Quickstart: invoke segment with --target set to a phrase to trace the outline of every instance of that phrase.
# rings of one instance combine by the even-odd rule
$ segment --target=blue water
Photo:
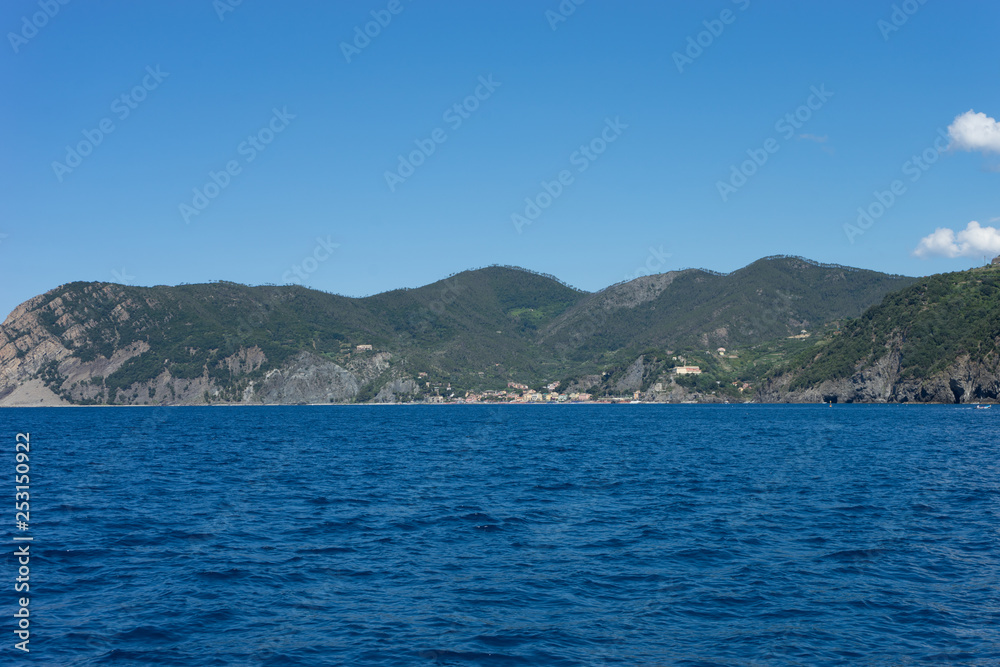
[[[1000,411],[954,406],[366,406],[259,408],[85,408],[0,411],[12,479],[14,432],[32,432],[31,662],[58,665],[635,665],[1000,664]],[[15,657],[9,612],[0,661]],[[6,583],[2,603],[12,614],[17,596]],[[16,565],[8,554],[0,579],[13,581]]]

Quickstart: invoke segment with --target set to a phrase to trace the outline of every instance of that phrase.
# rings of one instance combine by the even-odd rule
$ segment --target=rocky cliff
[[[320,354],[302,351],[275,365],[258,345],[235,345],[227,355],[213,349],[210,363],[201,364],[200,372],[191,373],[186,367],[180,375],[168,360],[152,373],[130,382],[109,383],[126,365],[152,353],[148,340],[121,341],[124,325],[149,316],[153,301],[140,304],[121,285],[95,284],[80,288],[66,286],[31,299],[14,310],[0,328],[0,406],[88,404],[147,405],[185,405],[213,403],[270,404],[349,402],[369,383],[384,378],[383,400],[413,388],[388,374],[392,355],[386,351],[350,356],[343,366]],[[105,340],[109,323],[119,339],[109,346]],[[202,359],[201,349],[187,348],[189,357]],[[137,327],[143,329],[158,323],[146,322]]]
[[[897,350],[863,367],[849,377],[823,381],[805,388],[792,388],[794,376],[789,373],[769,380],[762,385],[756,396],[759,402],[814,403],[818,402],[849,403],[993,403],[1000,399],[1000,360],[994,355],[987,359],[974,362],[965,354],[942,370],[922,378],[906,377],[901,366],[901,356]]]
[[[464,272],[428,286],[355,299],[294,286],[249,286],[226,282],[193,285],[143,287],[84,282],[66,284],[21,304],[0,326],[0,405],[162,405],[363,402],[387,402],[444,398],[504,387],[511,381],[537,386],[577,379],[581,392],[594,386],[603,395],[640,395],[657,400],[710,400],[723,394],[735,399],[736,367],[716,368],[696,382],[669,376],[679,350],[710,350],[720,346],[748,347],[808,329],[817,331],[859,313],[893,289],[912,284],[914,279],[784,257],[771,257],[727,275],[692,269],[635,279],[595,293],[582,292],[545,275],[511,267],[490,267]]]
[[[821,340],[787,368],[775,374],[759,387],[758,400],[769,402],[922,402],[951,403],[996,402],[1000,393],[1000,267],[993,266],[923,278],[911,286],[890,295],[827,340]]]

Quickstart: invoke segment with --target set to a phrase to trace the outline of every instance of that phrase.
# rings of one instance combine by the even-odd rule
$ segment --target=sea
[[[1000,407],[889,405],[732,405],[519,405],[37,408],[0,410],[7,453],[0,457],[6,546],[0,577],[3,626],[0,663],[58,665],[555,665],[999,665],[1000,653]],[[15,480],[27,466],[30,521],[15,524]],[[27,544],[28,592],[14,591]],[[16,461],[17,433],[29,433],[30,452]]]

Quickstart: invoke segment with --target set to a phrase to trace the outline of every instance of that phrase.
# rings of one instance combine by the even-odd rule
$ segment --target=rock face
[[[990,266],[929,276],[887,297],[854,320],[848,321],[830,338],[823,341],[785,367],[785,372],[759,387],[759,399],[764,401],[825,402],[919,402],[952,403],[995,402],[1000,394],[1000,270]]]
[[[33,404],[28,396],[37,396],[40,404],[48,404],[51,397],[57,397],[54,376],[59,375],[71,384],[113,372],[130,358],[144,351],[141,344],[117,351],[109,358],[102,357],[86,362],[72,356],[72,350],[68,347],[85,336],[85,328],[75,323],[67,328],[63,338],[54,337],[40,322],[38,308],[44,300],[43,295],[32,299],[15,309],[0,328],[0,404]],[[47,312],[56,323],[67,324],[63,300],[57,298],[48,304]],[[16,389],[30,386],[31,390],[16,399],[12,397]]]
[[[384,403],[389,403],[396,402],[401,399],[410,397],[417,392],[419,388],[416,382],[411,379],[395,379],[385,384],[374,398],[375,402]]]
[[[646,369],[644,361],[644,356],[640,355],[626,370],[623,376],[615,383],[614,388],[619,392],[632,392],[640,390]]]
[[[761,402],[815,403],[820,402],[849,403],[962,403],[995,402],[1000,398],[1000,364],[995,357],[979,362],[972,362],[966,357],[961,357],[943,371],[921,379],[906,378],[900,373],[899,354],[891,353],[847,378],[825,381],[816,386],[802,389],[789,389],[794,378],[790,375],[780,376],[762,386],[756,397]]]
[[[344,368],[330,361],[324,360],[303,351],[291,363],[281,368],[269,371],[258,389],[252,392],[249,397],[265,403],[291,404],[304,403],[321,403],[344,402],[354,397],[360,390],[359,378]]]
[[[31,406],[85,404],[145,405],[203,405],[207,403],[280,404],[351,402],[366,384],[378,381],[390,366],[391,353],[382,352],[360,356],[342,366],[323,356],[303,351],[278,366],[271,365],[264,352],[256,345],[241,346],[196,373],[177,378],[164,366],[155,367],[142,379],[123,386],[109,386],[108,378],[131,360],[141,362],[152,354],[150,345],[142,339],[123,345],[105,345],[106,354],[83,354],[79,351],[100,342],[93,333],[108,325],[135,324],[142,306],[123,293],[120,285],[102,285],[80,290],[58,289],[30,300],[15,309],[0,327],[0,406]],[[417,387],[411,380],[393,379],[379,393],[389,401],[394,394],[412,392]],[[90,318],[79,315],[94,310],[94,302],[112,302],[114,306]],[[86,308],[72,302],[74,295],[91,300]]]
[[[550,278],[511,268],[493,267],[462,273],[457,285],[442,291],[439,284],[356,299],[293,286],[249,286],[232,283],[145,287],[88,282],[70,283],[33,298],[16,308],[0,327],[0,405],[172,405],[359,402],[389,402],[440,399],[440,392],[477,391],[514,381],[535,386],[563,382],[561,393],[590,393],[597,396],[675,402],[747,400],[752,386],[758,401],[993,401],[998,393],[997,357],[1000,353],[1000,270],[986,268],[918,280],[786,258],[766,258],[728,275],[693,269],[634,279],[588,295]],[[731,364],[709,352],[731,340],[778,351]],[[806,350],[779,344],[820,323],[837,330]],[[690,353],[700,355],[706,375],[677,377],[670,371]],[[778,367],[788,374],[759,383]]]

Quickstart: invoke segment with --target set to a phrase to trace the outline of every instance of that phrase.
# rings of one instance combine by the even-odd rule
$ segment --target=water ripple
[[[942,406],[526,406],[442,408],[333,406],[274,408],[142,408],[5,410],[18,431],[32,431],[32,515],[38,517],[32,574],[32,658],[44,664],[87,665],[629,665],[1000,664],[1000,475],[994,415]]]

